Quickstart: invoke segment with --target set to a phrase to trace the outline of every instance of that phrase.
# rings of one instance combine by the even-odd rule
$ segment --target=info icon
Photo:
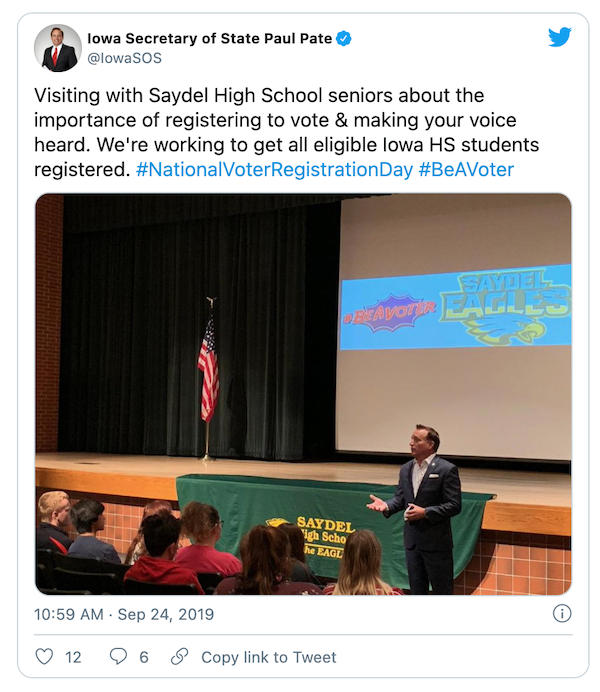
[[[554,619],[561,623],[564,623],[570,620],[572,614],[571,610],[567,605],[563,604],[559,604],[554,608],[553,613]]]

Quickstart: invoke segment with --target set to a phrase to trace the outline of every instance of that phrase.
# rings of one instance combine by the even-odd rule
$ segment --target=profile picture
[[[65,72],[76,66],[81,53],[81,41],[77,33],[71,27],[58,23],[44,28],[37,36],[34,49],[36,57],[42,68],[51,72]]]

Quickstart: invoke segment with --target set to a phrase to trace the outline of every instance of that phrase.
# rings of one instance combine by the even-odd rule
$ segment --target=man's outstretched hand
[[[388,506],[386,502],[377,497],[373,495],[370,495],[372,502],[366,505],[370,510],[381,512],[388,510]]]

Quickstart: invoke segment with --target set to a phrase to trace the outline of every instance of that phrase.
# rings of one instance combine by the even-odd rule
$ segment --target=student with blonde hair
[[[374,533],[369,530],[358,530],[349,535],[345,545],[337,584],[331,584],[324,588],[324,594],[329,595],[404,595],[401,589],[391,586],[382,580],[380,574],[382,553],[380,544]]]
[[[66,554],[73,541],[66,533],[66,529],[69,523],[70,500],[68,494],[62,491],[51,491],[41,495],[38,501],[38,509],[40,517],[40,523],[36,530],[36,549],[50,550]]]

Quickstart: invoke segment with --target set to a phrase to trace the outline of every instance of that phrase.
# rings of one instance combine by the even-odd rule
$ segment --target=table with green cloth
[[[194,474],[178,477],[176,483],[179,505],[182,510],[191,500],[215,506],[224,524],[218,549],[239,555],[239,544],[242,536],[256,524],[278,525],[284,521],[297,524],[304,532],[306,561],[317,575],[337,578],[345,541],[349,534],[358,529],[370,529],[376,534],[382,545],[382,577],[388,584],[408,589],[408,578],[403,545],[403,514],[399,513],[388,520],[379,513],[366,508],[371,493],[385,499],[394,495],[395,486],[358,483],[328,482],[309,480],[295,480],[242,476]],[[472,557],[479,534],[486,501],[492,498],[493,494],[462,493],[462,512],[451,520],[454,542],[454,576],[462,572]]]

